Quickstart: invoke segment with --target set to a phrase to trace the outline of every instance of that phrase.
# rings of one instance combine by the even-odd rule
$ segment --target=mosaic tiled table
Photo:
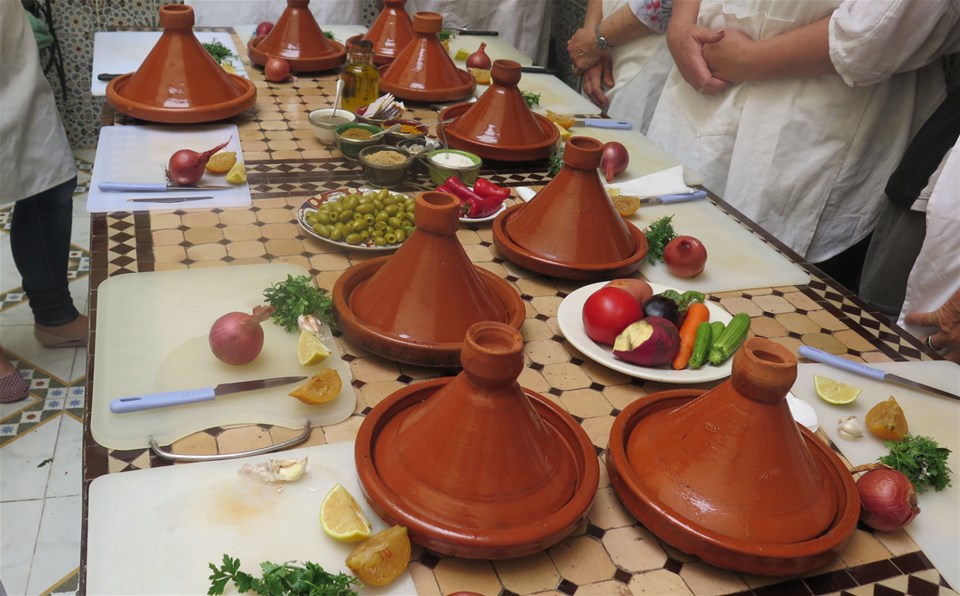
[[[579,421],[595,446],[602,470],[599,491],[585,523],[571,536],[545,552],[515,560],[491,562],[449,558],[415,547],[411,569],[419,594],[430,595],[469,590],[487,594],[864,594],[955,594],[905,531],[878,535],[860,526],[838,561],[800,578],[772,578],[735,573],[711,567],[658,540],[632,518],[617,500],[603,467],[603,452],[614,417],[631,401],[668,386],[627,376],[590,361],[564,341],[555,318],[560,301],[581,284],[541,276],[513,265],[495,250],[489,225],[467,225],[457,233],[473,262],[507,279],[524,298],[527,316],[523,328],[527,364],[519,383],[556,401]],[[253,200],[250,208],[94,214],[91,221],[91,318],[96,324],[96,287],[108,277],[146,271],[227,266],[280,261],[298,264],[309,270],[322,288],[331,289],[338,276],[365,255],[338,249],[301,233],[294,214],[305,199],[325,190],[364,183],[358,166],[316,141],[306,117],[309,111],[332,103],[335,77],[327,75],[276,85],[258,79],[257,107],[233,119],[239,128]],[[708,295],[731,313],[746,312],[752,317],[752,334],[776,340],[793,351],[805,344],[867,362],[931,359],[920,343],[891,327],[883,318],[811,266],[800,263],[813,276],[809,285],[752,289]],[[453,373],[401,365],[370,354],[341,336],[338,343],[352,371],[358,400],[354,415],[340,424],[314,428],[306,445],[352,440],[365,414],[383,398],[414,380]],[[300,431],[258,425],[208,429],[167,446],[176,453],[231,453],[284,441]],[[104,449],[93,441],[87,420],[85,431],[85,491],[96,476],[170,464],[145,450],[121,451]],[[539,187],[550,179],[546,162],[485,165],[482,175],[502,185]],[[711,197],[718,206],[777,249],[799,262],[797,257],[744,219],[717,197]],[[411,111],[422,122],[435,122],[437,113],[422,105]],[[130,123],[123,116],[104,111],[104,125]],[[398,190],[415,192],[430,183],[424,176]],[[96,354],[95,337],[90,349],[89,372]],[[89,375],[87,393],[92,398],[93,375]],[[263,73],[247,66],[255,80]]]

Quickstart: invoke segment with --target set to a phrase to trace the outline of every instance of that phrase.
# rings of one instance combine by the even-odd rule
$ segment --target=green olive
[[[406,239],[406,235],[403,229],[397,229],[393,231],[396,239],[396,243],[401,243]]]
[[[386,246],[387,242],[383,236],[382,235],[380,236],[375,236],[373,241],[375,246],[382,247],[382,246]]]
[[[388,225],[392,228],[397,228],[401,227],[402,223],[402,222],[401,218],[395,217],[390,217],[387,221]]]
[[[383,237],[386,243],[391,245],[397,243],[397,235],[392,231],[388,231]]]
[[[354,245],[358,245],[363,239],[361,235],[357,233],[348,234],[344,240],[347,244]]]
[[[376,209],[375,205],[371,202],[365,202],[358,205],[355,209],[356,212],[364,214],[372,214]]]
[[[344,210],[339,213],[338,220],[343,223],[350,221],[353,217],[353,210]]]
[[[335,228],[331,230],[330,239],[337,242],[341,241],[343,237],[343,230],[339,228]]]

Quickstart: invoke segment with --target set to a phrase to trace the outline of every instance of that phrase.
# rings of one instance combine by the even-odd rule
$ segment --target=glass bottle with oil
[[[341,74],[343,82],[342,101],[341,107],[351,112],[368,105],[379,97],[379,72],[372,62],[373,54],[373,43],[368,40],[357,40],[347,45],[347,64]]]

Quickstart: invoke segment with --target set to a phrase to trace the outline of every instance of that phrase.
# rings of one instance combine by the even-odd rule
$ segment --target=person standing
[[[4,1],[0,3],[0,204],[14,203],[10,233],[11,252],[34,318],[34,336],[43,345],[50,348],[86,346],[88,321],[76,308],[69,291],[67,274],[73,211],[73,193],[77,181],[73,155],[58,113],[53,93],[42,71],[38,50],[26,13],[20,2]],[[27,387],[20,375],[5,359],[0,358],[0,402],[16,401],[27,397]]]

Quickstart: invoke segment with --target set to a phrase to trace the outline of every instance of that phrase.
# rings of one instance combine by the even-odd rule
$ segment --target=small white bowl
[[[337,139],[335,133],[336,128],[343,124],[354,122],[356,118],[355,114],[347,110],[341,109],[336,110],[335,121],[334,118],[334,108],[324,108],[311,111],[308,118],[315,135],[321,143],[329,146],[333,146],[337,144]]]

